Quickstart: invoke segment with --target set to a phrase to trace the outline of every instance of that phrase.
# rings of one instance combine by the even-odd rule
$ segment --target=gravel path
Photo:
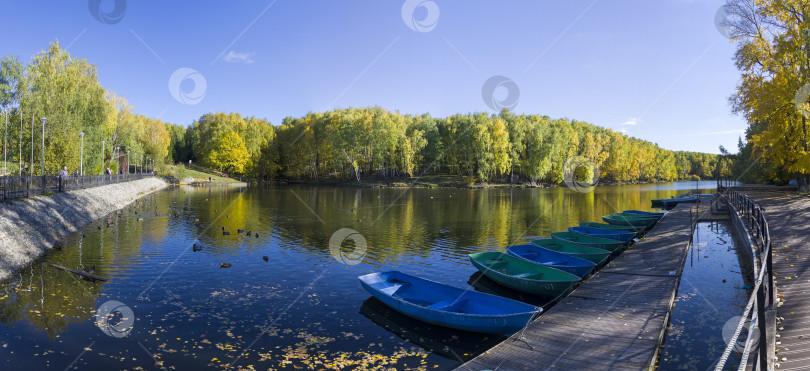
[[[58,240],[100,218],[109,213],[122,208],[143,196],[168,186],[163,180],[156,178],[140,180],[57,194],[52,196],[15,200],[9,203],[0,204],[0,280],[4,280],[14,271],[28,264],[54,246]]]

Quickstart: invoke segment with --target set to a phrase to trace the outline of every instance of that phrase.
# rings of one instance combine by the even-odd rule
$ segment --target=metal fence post
[[[759,333],[759,356],[760,370],[764,370],[767,369],[768,361],[768,353],[767,334],[765,314],[764,295],[764,285],[761,284],[757,292],[757,310]]]
[[[770,239],[766,243],[767,253],[766,258],[766,262],[768,274],[768,279],[769,301],[769,307],[773,308],[774,302],[774,288],[772,266],[772,259],[773,261],[772,255]]]

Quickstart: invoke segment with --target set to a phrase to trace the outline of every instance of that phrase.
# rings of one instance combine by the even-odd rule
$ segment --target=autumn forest
[[[551,185],[563,183],[563,164],[578,155],[588,161],[583,167],[586,179],[598,175],[601,182],[623,183],[701,179],[730,175],[733,163],[724,156],[662,149],[655,144],[584,122],[536,115],[518,115],[505,110],[496,114],[471,113],[439,118],[428,115],[410,115],[375,107],[339,109],[286,118],[277,127],[264,119],[232,113],[212,113],[203,115],[192,123],[166,123],[140,114],[125,99],[102,87],[98,80],[96,67],[85,60],[73,57],[56,42],[23,65],[18,57],[4,57],[0,82],[1,104],[9,110],[9,122],[14,125],[8,140],[12,162],[21,164],[20,173],[38,174],[40,153],[40,117],[45,117],[45,172],[54,173],[63,166],[73,169],[79,168],[80,150],[79,132],[84,132],[84,166],[86,174],[101,174],[101,157],[109,160],[123,149],[155,160],[159,172],[166,172],[170,163],[192,163],[221,173],[262,181],[278,179],[317,182],[360,183],[371,180],[404,180],[428,174],[447,174],[463,177],[467,182],[494,183],[515,181]],[[110,161],[106,166],[114,168],[118,163]]]

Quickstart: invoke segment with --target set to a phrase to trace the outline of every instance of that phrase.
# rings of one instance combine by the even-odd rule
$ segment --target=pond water
[[[0,369],[167,369],[210,368],[261,369],[289,367],[306,369],[387,367],[450,370],[500,341],[502,337],[470,334],[426,325],[389,310],[362,289],[356,277],[372,272],[396,270],[463,288],[477,279],[466,255],[522,242],[524,236],[544,236],[584,221],[600,221],[600,216],[626,209],[650,210],[650,199],[671,197],[695,188],[695,182],[599,187],[592,193],[578,193],[566,188],[462,190],[458,189],[365,189],[317,187],[173,188],[157,192],[66,237],[63,250],[53,250],[0,285]],[[328,241],[340,228],[350,228],[364,237],[368,247],[358,264],[347,264],[332,257]],[[519,296],[482,279],[475,284],[478,290],[496,292],[540,305],[548,299]],[[53,267],[52,263],[75,269],[94,269],[95,275],[108,278],[108,282],[91,282]],[[715,182],[700,182],[701,191],[709,193]],[[109,321],[95,321],[98,314],[114,314]],[[237,233],[240,228],[255,234]]]
[[[737,324],[750,296],[753,283],[753,271],[749,257],[731,233],[730,225],[724,221],[719,222],[698,222],[693,235],[693,244],[686,261],[669,327],[658,366],[659,370],[704,370],[713,369],[728,343],[724,339],[724,326],[729,324],[732,331]],[[739,352],[734,352],[724,368],[736,370],[739,363]]]

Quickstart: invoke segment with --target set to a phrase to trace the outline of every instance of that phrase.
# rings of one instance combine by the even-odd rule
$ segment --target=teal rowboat
[[[660,217],[656,216],[647,215],[643,215],[631,213],[627,213],[621,212],[623,213],[613,213],[610,215],[634,219],[639,219],[656,221],[660,220]]]
[[[630,214],[646,215],[651,216],[655,216],[659,218],[659,219],[665,215],[665,213],[661,212],[649,212],[637,210],[624,210],[623,213]]]
[[[592,222],[583,222],[579,224],[582,226],[596,228],[611,230],[629,232],[635,233],[635,237],[640,238],[644,233],[644,228],[640,227],[628,226],[615,225],[602,223]]]
[[[598,268],[605,264],[611,252],[607,250],[584,246],[573,246],[560,244],[556,240],[549,238],[545,239],[532,240],[531,243],[544,248],[585,259],[596,263]]]
[[[584,235],[572,232],[558,232],[551,234],[551,238],[561,244],[565,245],[584,246],[603,249],[615,253],[619,251],[625,244],[623,241],[621,241]]]
[[[550,297],[556,297],[565,294],[572,289],[581,278],[573,274],[549,267],[536,264],[509,255],[501,252],[482,252],[468,255],[472,264],[487,277],[504,286],[520,291],[532,294]]]
[[[609,215],[601,217],[606,223],[614,225],[633,226],[633,227],[648,228],[652,226],[656,221],[654,220],[645,219],[631,218],[613,215]]]
[[[651,207],[660,207],[669,208],[674,206],[680,203],[694,203],[698,201],[699,197],[683,195],[681,196],[668,199],[651,199]]]

